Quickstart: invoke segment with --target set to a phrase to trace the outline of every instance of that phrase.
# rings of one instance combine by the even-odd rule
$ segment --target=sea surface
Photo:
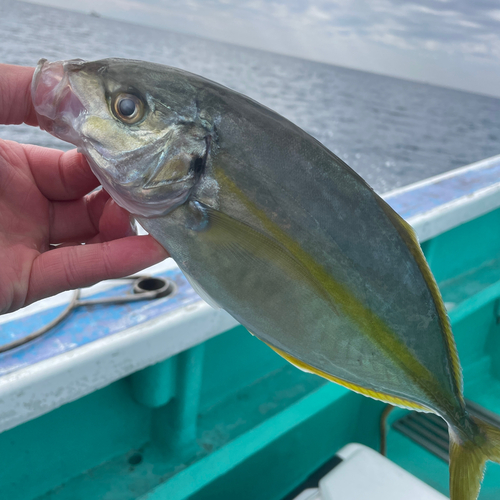
[[[345,161],[381,193],[500,153],[500,99],[338,67],[246,48],[94,16],[9,0],[0,0],[0,62],[34,66],[41,57],[51,60],[74,58],[92,59],[118,57],[147,60],[182,68],[214,80],[249,96],[280,113],[307,131]],[[27,126],[0,126],[0,138],[65,149],[69,146],[43,132]]]

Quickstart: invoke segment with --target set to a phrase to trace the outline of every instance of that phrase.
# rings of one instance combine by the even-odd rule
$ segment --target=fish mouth
[[[33,77],[31,89],[32,100],[40,128],[65,141],[78,145],[81,141],[78,131],[81,118],[86,112],[85,107],[73,91],[70,78],[71,72],[79,71],[84,63],[84,60],[77,59],[66,61],[49,62],[45,59],[41,59],[38,64]]]

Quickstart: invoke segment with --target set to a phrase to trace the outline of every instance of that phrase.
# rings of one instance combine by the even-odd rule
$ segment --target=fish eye
[[[132,94],[126,94],[122,93],[117,95],[114,99],[113,106],[114,115],[123,122],[128,124],[132,124],[136,123],[142,119],[144,115],[144,106],[142,101],[136,96]]]

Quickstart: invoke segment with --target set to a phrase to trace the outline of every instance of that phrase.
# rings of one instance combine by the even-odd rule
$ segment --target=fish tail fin
[[[500,428],[485,422],[475,416],[471,418],[475,426],[474,436],[470,439],[462,439],[450,429],[450,500],[476,500],[478,496],[484,474],[485,464],[489,460],[500,463]]]

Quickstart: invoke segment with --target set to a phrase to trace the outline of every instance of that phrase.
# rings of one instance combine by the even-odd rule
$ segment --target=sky
[[[36,3],[85,12],[95,11],[103,16],[236,44],[328,63],[500,97],[500,0],[418,0],[407,2],[402,0],[166,0],[35,0]]]

